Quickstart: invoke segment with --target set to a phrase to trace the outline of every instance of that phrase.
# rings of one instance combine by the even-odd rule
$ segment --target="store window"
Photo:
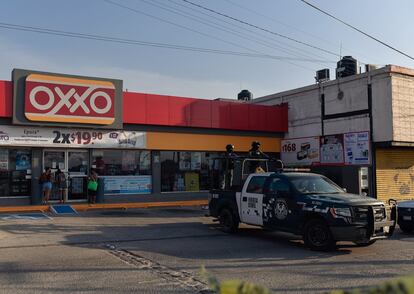
[[[209,164],[211,158],[218,156],[218,153],[204,152],[170,151],[160,151],[161,167],[161,192],[184,191],[198,191],[209,190],[210,182],[209,172],[210,170]]]
[[[31,149],[10,149],[2,148],[0,151],[0,196],[30,196],[31,192]]]
[[[83,174],[88,174],[88,165],[89,155],[88,151],[81,151],[75,150],[77,151],[69,151],[68,154],[68,171],[73,174],[80,174],[85,175]]]
[[[151,152],[146,150],[93,150],[92,155],[92,167],[97,171],[98,175],[105,176],[137,175],[152,175],[151,162]]]
[[[45,168],[58,169],[64,170],[66,169],[65,160],[65,151],[54,151],[46,150],[48,151],[44,151],[44,156],[43,161],[44,159],[43,166]]]

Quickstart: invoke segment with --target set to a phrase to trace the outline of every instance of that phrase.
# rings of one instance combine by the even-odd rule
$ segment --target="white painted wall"
[[[336,119],[326,120],[324,125],[325,131],[325,135],[329,135],[345,133],[351,132],[368,131],[370,130],[369,115],[361,115],[359,116],[354,116],[350,118],[340,118]]]
[[[364,75],[364,77],[357,79],[353,79],[349,81],[345,79],[336,80],[336,83],[333,83],[326,87],[324,87],[325,101],[325,114],[327,115],[340,113],[361,110],[368,108],[368,102],[367,79]],[[341,91],[344,93],[344,97],[342,99],[338,99],[338,92]]]
[[[330,115],[368,109],[368,84],[371,83],[372,91],[373,126],[373,142],[385,142],[389,141],[406,142],[414,142],[414,70],[390,65],[383,68],[366,73],[324,83],[320,85],[313,85],[255,99],[251,102],[268,105],[275,105],[288,102],[289,108],[288,114],[289,124],[289,131],[284,137],[293,138],[313,136],[318,136],[322,135],[320,92],[325,94],[325,114]],[[369,115],[360,115],[344,118],[324,120],[324,135],[337,134],[356,131],[370,131]],[[343,91],[343,99],[338,99],[338,91]]]
[[[401,71],[400,67],[388,66],[383,68],[362,74],[327,82],[320,85],[315,85],[275,94],[253,100],[253,103],[257,103],[269,105],[276,105],[282,103],[289,103],[289,133],[284,137],[293,138],[322,135],[320,92],[325,95],[325,114],[330,115],[368,109],[368,83],[371,82],[372,92],[373,122],[373,136],[374,142],[397,141],[407,141],[414,142],[414,78],[409,76],[410,72],[414,77],[414,72],[404,68],[405,75],[393,75],[391,83],[391,71]],[[360,115],[344,118],[324,120],[324,135],[363,131],[370,131],[369,115]],[[338,91],[343,91],[343,99],[338,98]]]
[[[288,113],[289,125],[289,131],[284,138],[295,138],[322,135],[321,110],[321,105],[320,94],[325,93],[325,114],[334,114],[362,110],[368,108],[367,83],[367,77],[355,76],[341,79],[339,85],[337,80],[318,85],[314,85],[285,92],[275,94],[260,98],[254,99],[252,103],[258,103],[268,105],[275,105],[283,103],[288,103],[289,107]],[[366,117],[361,117],[325,120],[324,124],[325,134],[335,134],[354,131],[365,131],[369,130],[369,121]],[[338,99],[338,92],[343,91],[343,99]]]

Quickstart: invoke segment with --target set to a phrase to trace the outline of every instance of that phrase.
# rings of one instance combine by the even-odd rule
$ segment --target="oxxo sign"
[[[121,116],[118,103],[116,97],[122,95],[122,82],[117,80],[97,79],[46,73],[30,72],[22,70],[15,70],[13,73],[14,88],[18,93],[14,101],[14,123],[24,123],[24,120],[34,123],[38,122],[51,123],[61,125],[69,124],[73,125],[80,124],[87,124],[100,126],[115,127],[114,122]],[[20,101],[24,106],[21,112]],[[24,91],[23,96],[21,93],[22,87]],[[119,89],[119,83],[121,83],[121,89]]]
[[[25,96],[25,115],[28,120],[35,121],[69,122],[101,124],[107,125],[113,123],[115,118],[114,114],[115,86],[110,82],[59,77],[36,74],[27,75],[26,81]]]

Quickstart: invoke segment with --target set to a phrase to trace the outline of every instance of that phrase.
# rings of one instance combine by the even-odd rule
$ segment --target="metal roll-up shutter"
[[[376,174],[377,194],[377,198],[384,201],[388,201],[390,198],[398,200],[409,199],[414,199],[414,149],[392,148],[386,149],[378,149],[376,152]]]

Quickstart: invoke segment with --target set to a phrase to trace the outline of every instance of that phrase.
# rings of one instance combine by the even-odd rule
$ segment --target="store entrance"
[[[50,200],[59,200],[61,191],[62,189],[63,191],[65,201],[82,201],[87,199],[87,179],[89,163],[89,154],[88,150],[78,150],[70,149],[72,150],[56,149],[45,149],[43,152],[43,168],[50,167],[52,170],[53,176],[52,178],[54,181]],[[66,185],[62,185],[60,187],[55,176],[59,170],[64,173],[66,180]],[[65,190],[65,186],[68,188]]]

